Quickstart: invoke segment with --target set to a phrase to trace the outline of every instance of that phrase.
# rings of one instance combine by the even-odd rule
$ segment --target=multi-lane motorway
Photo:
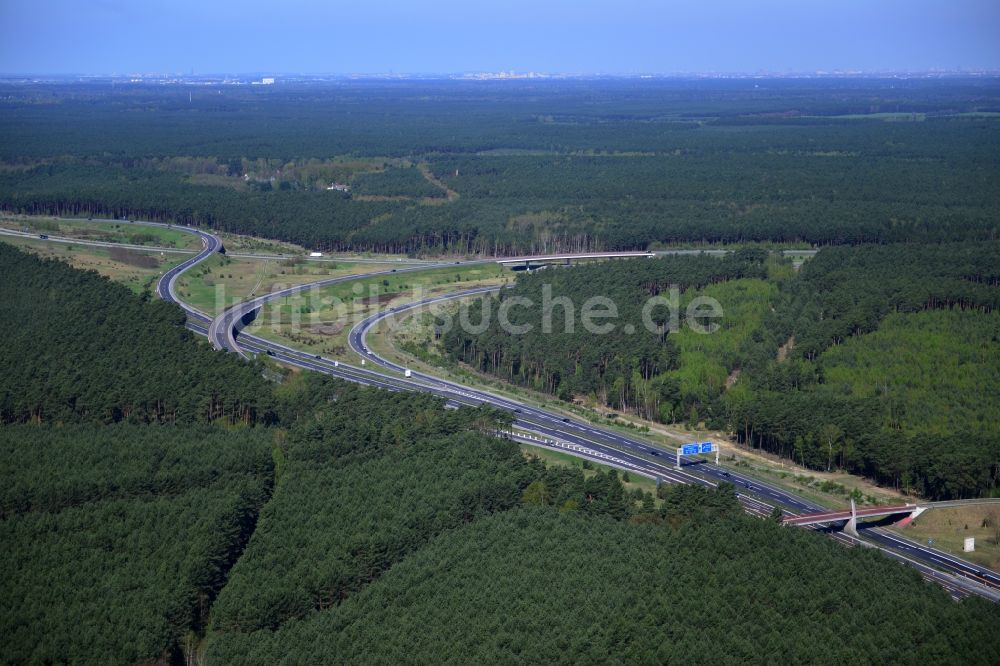
[[[691,483],[706,485],[729,482],[736,486],[739,498],[748,512],[766,516],[777,505],[788,515],[823,512],[826,508],[805,500],[784,490],[720,467],[706,461],[685,465],[679,470],[662,460],[675,458],[672,454],[616,432],[600,428],[513,400],[476,390],[411,370],[410,378],[452,389],[480,402],[515,413],[515,426],[581,447],[589,447],[604,457],[618,457],[612,465],[636,471],[666,482]],[[994,572],[877,527],[863,526],[864,541],[841,532],[820,528],[846,544],[860,543],[869,545],[873,542],[894,557],[914,565],[926,576],[961,594],[960,590],[971,591],[1000,602],[1000,577]],[[404,314],[406,310],[425,308],[444,301],[483,294],[497,289],[487,287],[439,296],[377,313],[359,322],[350,332],[349,343],[354,351],[389,370],[402,373],[407,369],[377,355],[367,343],[367,334],[379,321]],[[938,576],[934,566],[975,582],[965,586],[966,580],[949,580]]]
[[[673,453],[617,431],[505,397],[407,369],[377,355],[366,342],[366,335],[377,322],[412,309],[497,289],[484,288],[440,296],[379,312],[358,323],[349,333],[349,346],[363,358],[362,367],[317,356],[246,333],[237,333],[245,317],[269,301],[309,289],[392,272],[423,270],[442,265],[433,263],[387,271],[332,278],[263,295],[231,307],[214,319],[179,300],[176,293],[176,280],[186,270],[210,257],[222,247],[217,237],[196,229],[172,226],[198,236],[204,245],[201,251],[163,274],[156,285],[158,297],[176,303],[188,313],[188,328],[209,338],[214,347],[240,353],[265,353],[283,363],[330,374],[343,379],[385,389],[429,392],[444,398],[449,406],[486,404],[513,413],[514,438],[542,446],[559,449],[656,479],[664,483],[689,483],[712,486],[725,481],[733,484],[746,511],[765,516],[777,505],[788,515],[821,511],[825,509],[790,492],[703,460],[676,468]],[[924,577],[942,584],[955,597],[975,594],[1000,602],[1000,574],[877,527],[868,527],[859,538],[831,530],[831,536],[848,545],[875,547],[896,559],[914,566]],[[381,373],[367,366],[381,366]]]

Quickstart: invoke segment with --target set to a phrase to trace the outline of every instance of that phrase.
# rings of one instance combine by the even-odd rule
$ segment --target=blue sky
[[[307,73],[465,72],[507,70],[575,73],[774,72],[857,69],[863,70],[1000,69],[1000,0],[700,0],[689,2],[638,0],[515,0],[491,2],[472,0],[350,0],[267,0],[0,0],[0,73],[238,73],[242,72]]]

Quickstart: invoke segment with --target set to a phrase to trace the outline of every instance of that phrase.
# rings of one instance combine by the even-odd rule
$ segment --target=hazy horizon
[[[618,3],[514,0],[499,6],[479,6],[454,0],[430,0],[419,5],[391,0],[373,0],[362,7],[353,4],[309,0],[280,7],[257,0],[206,3],[184,0],[131,3],[107,0],[79,3],[66,0],[8,0],[0,6],[0,74],[64,75],[269,73],[291,75],[405,74],[409,75],[507,71],[573,75],[781,74],[827,72],[1000,71],[1000,4],[983,0],[962,0],[948,5],[923,0],[870,3],[860,0],[814,3],[764,0],[751,6],[736,0],[707,0],[694,6],[633,0]]]
[[[503,78],[568,80],[605,79],[705,80],[722,79],[869,78],[873,79],[894,77],[927,78],[949,77],[992,78],[1000,77],[1000,67],[990,68],[872,69],[834,69],[773,71],[769,70],[743,71],[609,72],[572,72],[532,70],[381,71],[344,71],[312,72],[284,71],[267,69],[240,71],[198,71],[192,68],[188,71],[57,71],[52,72],[0,70],[0,78],[38,77],[46,79],[86,79],[142,77],[152,79],[160,77],[183,80],[226,78],[237,80],[266,77],[273,77],[277,81],[283,79],[321,80],[350,79],[354,80],[379,79],[473,80],[478,75],[497,75],[489,80],[498,80]]]

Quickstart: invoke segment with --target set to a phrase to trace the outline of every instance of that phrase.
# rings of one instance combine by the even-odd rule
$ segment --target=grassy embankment
[[[133,224],[125,221],[95,221],[35,216],[6,215],[0,218],[0,227],[19,231],[91,241],[145,245],[157,247],[195,250],[201,248],[201,242],[196,236],[178,229]]]
[[[307,262],[301,258],[279,259],[252,259],[217,255],[191,269],[178,279],[179,292],[184,301],[207,313],[214,314],[252,295],[261,295],[275,290],[335,277],[390,269],[390,264],[339,262],[341,261]]]
[[[177,254],[162,254],[158,252],[55,243],[39,239],[1,236],[0,242],[5,242],[42,257],[58,259],[82,270],[93,270],[115,281],[127,285],[134,293],[141,293],[152,290],[156,280],[162,273],[185,259],[189,255]]]
[[[956,508],[933,509],[922,514],[908,526],[893,529],[903,535],[924,543],[931,540],[934,547],[1000,572],[1000,505],[973,505]],[[975,538],[974,552],[964,552],[963,547],[965,538]]]
[[[263,337],[314,353],[356,362],[358,358],[347,348],[347,334],[354,325],[363,318],[381,309],[398,306],[449,291],[466,289],[493,284],[502,284],[509,274],[502,267],[489,263],[473,265],[456,265],[411,272],[402,272],[360,279],[284,298],[265,306],[255,322],[248,330]],[[360,263],[356,272],[369,272],[387,267]]]
[[[607,472],[615,468],[597,462],[587,461],[569,454],[540,447],[524,444],[520,444],[526,456],[540,459],[548,465],[557,465],[582,469],[584,476],[588,478],[594,475],[599,471]],[[638,474],[625,472],[616,469],[626,489],[630,492],[637,489],[655,494],[657,486],[654,480]]]

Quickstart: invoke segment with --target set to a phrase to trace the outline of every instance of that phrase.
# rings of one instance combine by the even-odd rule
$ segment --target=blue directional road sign
[[[682,454],[685,455],[698,454],[700,449],[699,444],[695,443],[696,444],[687,444],[683,445],[682,450]]]
[[[701,453],[711,453],[713,450],[713,444],[710,442],[703,442],[700,449]]]

